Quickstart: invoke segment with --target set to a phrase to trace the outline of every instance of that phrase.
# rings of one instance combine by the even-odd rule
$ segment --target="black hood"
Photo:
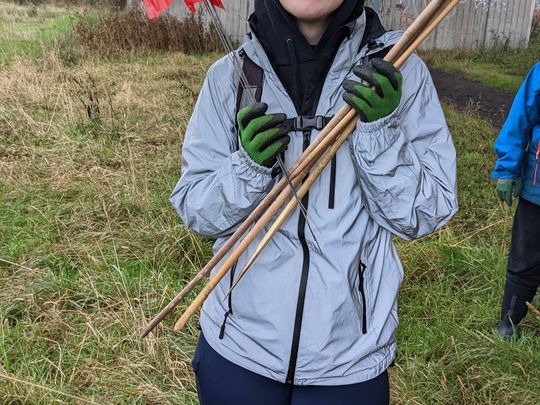
[[[341,6],[330,15],[325,33],[317,45],[310,45],[299,30],[295,18],[285,10],[278,0],[255,0],[255,9],[249,20],[251,29],[263,46],[278,76],[291,97],[298,111],[304,114],[313,109],[305,105],[304,101],[306,94],[310,92],[310,85],[314,80],[322,87],[326,74],[343,39],[350,33],[351,23],[361,16],[364,10],[364,0],[344,0]],[[311,104],[319,100],[311,100]]]
[[[255,9],[250,18],[250,26],[257,37],[262,43],[272,60],[278,64],[288,63],[287,39],[293,39],[299,57],[298,62],[302,62],[304,58],[315,57],[317,53],[321,51],[332,37],[349,23],[357,19],[363,12],[364,1],[354,0],[345,0],[340,7],[330,15],[326,31],[317,46],[310,45],[299,30],[295,18],[285,10],[278,0],[255,0]]]

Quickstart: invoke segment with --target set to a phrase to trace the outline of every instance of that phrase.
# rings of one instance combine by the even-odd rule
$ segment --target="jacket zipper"
[[[228,309],[225,313],[224,315],[224,319],[220,329],[219,338],[220,340],[224,338],[225,329],[227,320],[229,316],[233,314],[232,307],[232,292],[228,297]],[[230,288],[233,285],[235,272],[238,261],[236,261],[232,267],[230,271]]]
[[[303,215],[299,215],[298,230],[299,238],[303,252],[303,263],[298,298],[297,303],[290,358],[288,371],[286,379],[286,383],[290,384],[294,384],[294,379],[296,367],[301,329],[305,299],[306,290],[309,271],[309,263],[310,259],[309,252],[305,236],[305,219]],[[310,141],[311,130],[304,130],[303,133],[304,137],[303,148],[304,152],[308,148]],[[309,192],[304,195],[301,201],[307,211],[309,200]]]
[[[365,295],[365,289],[364,285],[365,279],[364,274],[365,276],[366,265],[360,260],[359,273],[359,291],[362,302],[362,334],[367,334],[367,303]]]
[[[533,185],[536,186],[537,180],[537,175],[539,166],[540,156],[540,140],[539,140],[537,149],[536,154],[536,162],[534,174]]]
[[[332,158],[331,162],[330,181],[329,195],[329,199],[328,208],[330,209],[334,209],[335,201],[335,188],[336,180],[337,158],[337,154]]]

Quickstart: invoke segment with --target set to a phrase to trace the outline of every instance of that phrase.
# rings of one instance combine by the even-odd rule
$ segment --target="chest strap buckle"
[[[286,120],[290,130],[293,131],[297,131],[312,130],[314,129],[319,131],[323,129],[333,117],[327,117],[319,115],[317,116],[299,116],[294,118],[290,118]]]

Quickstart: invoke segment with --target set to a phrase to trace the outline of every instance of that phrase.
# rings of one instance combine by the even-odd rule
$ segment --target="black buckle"
[[[317,116],[299,116],[293,119],[293,129],[297,131],[310,130],[315,129],[320,131],[324,128],[325,124],[325,116]]]

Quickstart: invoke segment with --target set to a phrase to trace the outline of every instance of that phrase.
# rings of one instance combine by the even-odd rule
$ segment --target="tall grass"
[[[194,52],[209,52],[221,50],[223,46],[220,41],[219,37],[212,26],[204,23],[201,14],[191,15],[183,20],[179,20],[171,16],[163,16],[155,21],[151,21],[139,10],[135,9],[129,12],[108,14],[98,21],[83,20],[77,25],[75,32],[77,40],[88,54],[104,57],[112,57],[139,53],[146,50]]]
[[[96,62],[68,68],[52,53],[41,67],[26,59],[13,62],[9,70],[0,73],[0,323],[0,364],[7,375],[0,384],[0,399],[42,404],[70,402],[70,398],[58,392],[103,403],[126,401],[143,401],[147,403],[195,403],[188,358],[193,346],[194,334],[187,334],[184,339],[162,332],[143,342],[135,336],[150,314],[178,289],[209,254],[208,242],[191,235],[180,224],[168,205],[167,196],[178,174],[181,133],[186,124],[205,69],[212,58],[174,55],[161,59],[146,59],[118,65],[106,65]]]
[[[15,57],[30,58],[36,60],[42,57],[44,48],[53,47],[57,40],[70,36],[80,15],[77,11],[68,11],[64,8],[52,5],[45,7],[29,7],[3,2],[0,6],[0,67],[8,65]]]
[[[219,55],[213,54],[153,53],[110,61],[82,55],[77,63],[66,64],[58,47],[44,46],[38,59],[23,53],[15,56],[0,71],[0,403],[12,404],[122,404],[197,404],[190,362],[197,334],[195,319],[181,335],[172,333],[172,323],[186,303],[144,340],[138,339],[139,330],[193,275],[211,256],[211,242],[187,231],[166,201],[179,175],[182,137],[207,68]],[[458,151],[460,212],[448,227],[433,236],[412,242],[397,242],[407,272],[400,298],[399,352],[396,367],[391,369],[392,402],[400,404],[537,404],[540,381],[540,321],[530,314],[523,325],[524,339],[510,344],[497,339],[493,332],[498,314],[513,213],[497,201],[489,176],[494,157],[490,149],[497,133],[472,111],[463,113],[444,106]]]

